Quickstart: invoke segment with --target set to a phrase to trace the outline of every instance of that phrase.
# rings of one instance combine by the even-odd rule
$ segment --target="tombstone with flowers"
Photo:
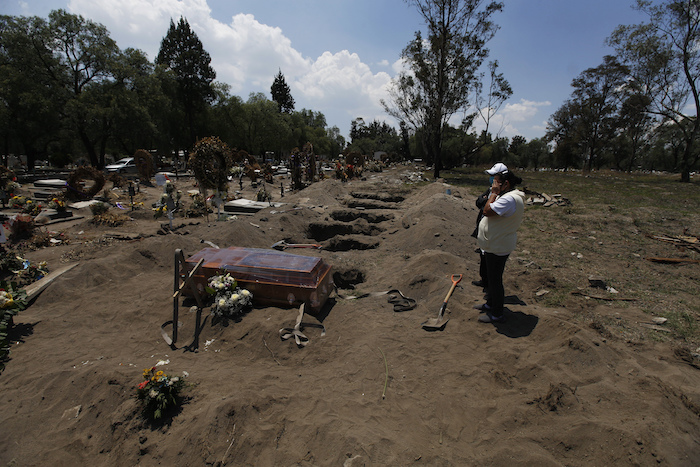
[[[157,219],[164,216],[167,216],[172,228],[172,221],[174,212],[181,208],[181,202],[182,192],[178,190],[170,180],[167,180],[164,185],[164,191],[155,205],[154,210],[154,217]]]

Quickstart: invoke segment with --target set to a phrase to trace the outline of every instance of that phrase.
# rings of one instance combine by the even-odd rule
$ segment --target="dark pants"
[[[503,315],[504,298],[505,298],[503,283],[503,274],[508,255],[504,256],[500,256],[490,253],[485,253],[483,258],[485,261],[488,280],[487,296],[488,294],[487,302],[492,316],[499,317]]]
[[[480,251],[480,260],[479,271],[480,279],[483,285],[483,289],[487,289],[489,281],[488,278],[486,265],[485,252]]]

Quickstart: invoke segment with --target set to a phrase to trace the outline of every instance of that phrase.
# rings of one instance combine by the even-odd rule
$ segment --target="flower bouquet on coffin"
[[[246,310],[252,306],[253,294],[247,290],[239,288],[237,282],[229,273],[215,276],[209,279],[208,284],[205,290],[209,293],[212,298],[211,313],[214,319],[224,319],[235,318],[239,316]]]

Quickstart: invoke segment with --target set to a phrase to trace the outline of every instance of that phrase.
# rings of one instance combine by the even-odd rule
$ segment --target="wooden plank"
[[[74,268],[79,263],[76,263],[66,266],[48,274],[41,279],[31,284],[24,289],[27,294],[27,298],[29,302],[30,302],[40,294],[47,287],[57,278],[66,272]]]

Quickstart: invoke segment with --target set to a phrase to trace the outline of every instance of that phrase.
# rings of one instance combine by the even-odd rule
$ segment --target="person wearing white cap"
[[[491,168],[485,171],[486,174],[490,175],[489,184],[489,188],[477,198],[475,203],[479,211],[476,222],[476,226],[471,236],[477,238],[479,222],[480,222],[483,216],[483,208],[487,201],[491,193],[491,185],[493,184],[494,176],[499,173],[507,172],[508,168],[505,164],[498,162]],[[472,281],[472,284],[476,286],[481,287],[486,291],[488,284],[488,279],[486,269],[486,265],[483,250],[476,248],[480,255],[480,264],[479,271],[480,279]]]
[[[522,179],[509,170],[495,175],[490,196],[483,209],[484,216],[479,224],[477,240],[480,248],[484,253],[488,280],[487,297],[486,303],[473,307],[484,313],[478,318],[478,322],[489,323],[501,323],[505,321],[504,308],[504,300],[503,273],[508,257],[516,247],[517,239],[517,231],[523,219],[525,193],[515,188],[522,183]]]
[[[494,176],[499,173],[502,173],[508,171],[508,169],[506,165],[500,162],[498,162],[490,169],[486,170],[485,173],[490,174],[488,175]]]

